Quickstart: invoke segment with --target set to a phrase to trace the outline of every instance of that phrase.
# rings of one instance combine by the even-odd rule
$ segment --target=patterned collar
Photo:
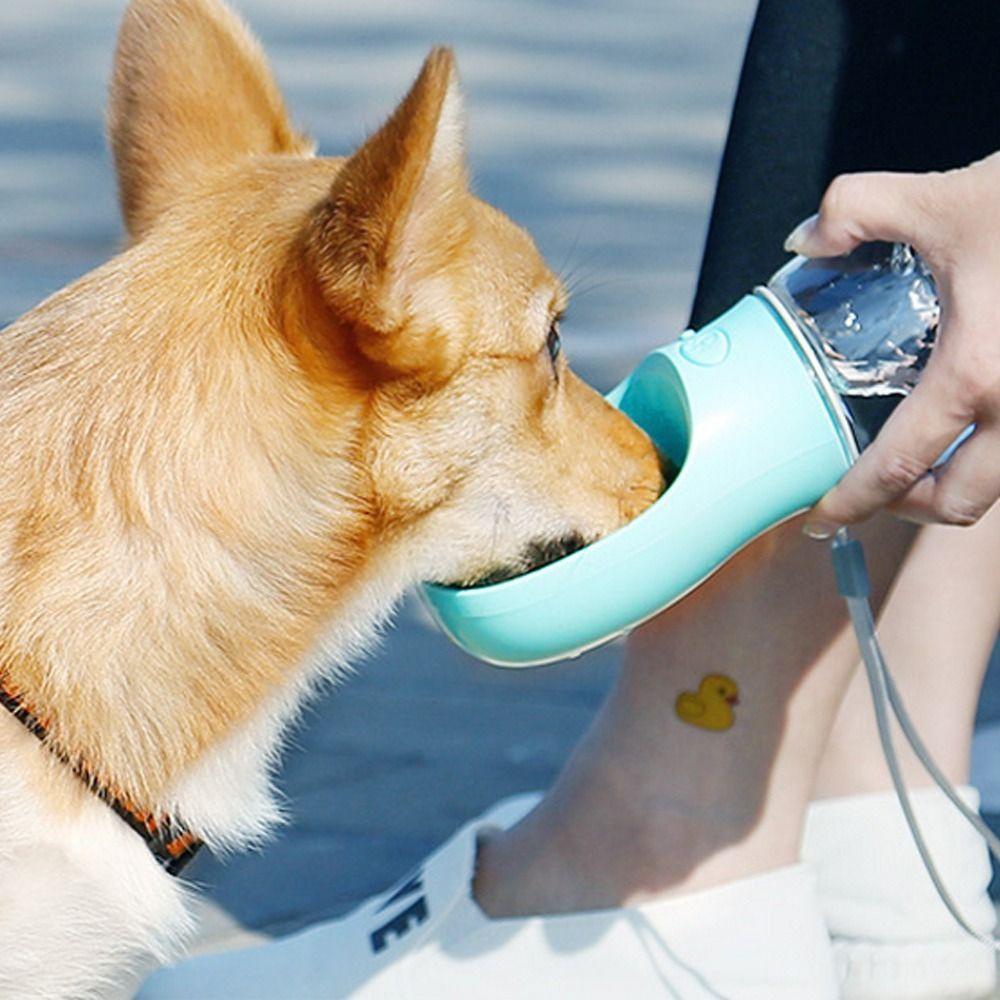
[[[167,816],[158,816],[140,809],[102,783],[78,760],[73,759],[49,740],[47,723],[28,704],[0,673],[0,703],[32,733],[86,785],[90,791],[104,802],[135,832],[142,838],[157,861],[169,875],[178,875],[204,844],[199,838]]]

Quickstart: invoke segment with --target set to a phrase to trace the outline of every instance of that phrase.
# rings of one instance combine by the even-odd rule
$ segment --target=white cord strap
[[[849,537],[846,529],[839,530],[832,544],[832,554],[839,592],[846,600],[871,690],[880,741],[896,794],[917,850],[941,900],[958,924],[974,938],[1000,951],[1000,943],[994,937],[979,932],[964,917],[944,883],[928,849],[913,810],[890,731],[890,708],[911,748],[930,777],[986,842],[992,855],[1000,860],[1000,841],[976,812],[965,803],[937,765],[915,728],[888,669],[878,641],[870,601],[870,584],[861,543]]]

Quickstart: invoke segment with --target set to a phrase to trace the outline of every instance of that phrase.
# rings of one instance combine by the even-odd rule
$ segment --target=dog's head
[[[412,88],[386,124],[346,160],[316,158],[309,142],[293,130],[260,50],[238,19],[219,0],[134,0],[126,15],[118,48],[109,121],[126,223],[133,245],[157,245],[170,260],[180,308],[193,308],[201,287],[225,287],[250,340],[273,344],[274,362],[304,382],[320,413],[310,422],[309,442],[317,467],[329,456],[339,470],[336,488],[361,494],[376,537],[409,535],[417,573],[439,581],[471,583],[521,571],[616,529],[651,503],[663,486],[659,460],[647,436],[571,373],[559,340],[559,321],[567,306],[567,294],[524,230],[469,192],[464,156],[462,100],[451,52],[433,50]]]

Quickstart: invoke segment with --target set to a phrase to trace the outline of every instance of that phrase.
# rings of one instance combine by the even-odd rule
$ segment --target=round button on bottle
[[[685,359],[694,364],[705,367],[710,367],[722,363],[728,356],[730,349],[730,340],[725,331],[716,327],[710,327],[700,332],[689,335],[682,335],[681,340],[680,353]]]

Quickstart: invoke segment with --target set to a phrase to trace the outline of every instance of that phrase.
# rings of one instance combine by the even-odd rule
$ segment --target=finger
[[[978,428],[969,440],[962,445],[946,465],[920,480],[893,507],[893,511],[904,518],[922,523],[938,523],[969,526],[979,521],[1000,497],[1000,429],[994,427],[989,429]]]
[[[938,175],[873,172],[841,175],[833,180],[823,197],[819,212],[796,227],[784,243],[787,251],[813,257],[844,255],[864,242],[879,240],[913,243],[918,247],[939,186]]]
[[[965,406],[956,402],[941,385],[944,379],[934,377],[930,367],[913,393],[899,405],[874,441],[835,487],[827,493],[808,516],[803,531],[815,537],[829,537],[837,527],[862,521],[879,509],[901,498],[923,477],[942,453],[973,420]]]

